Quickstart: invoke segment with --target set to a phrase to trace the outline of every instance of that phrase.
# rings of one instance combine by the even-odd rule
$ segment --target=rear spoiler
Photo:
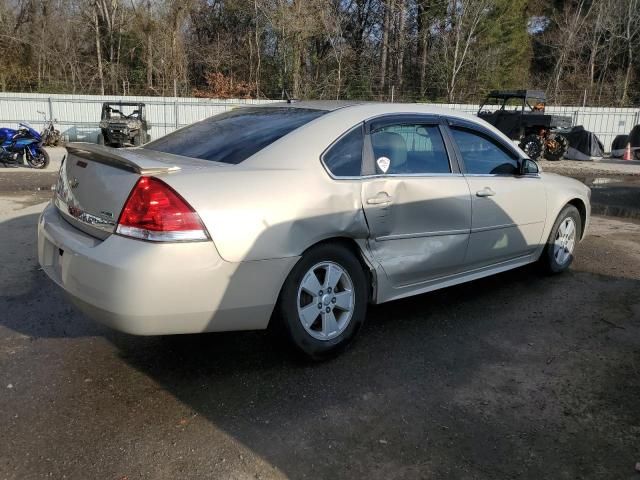
[[[153,158],[158,153],[153,151],[137,148],[124,148],[118,149],[90,143],[74,142],[65,145],[66,149],[70,155],[109,165],[118,168],[131,171],[141,175],[168,173],[180,170],[179,166],[163,162]]]

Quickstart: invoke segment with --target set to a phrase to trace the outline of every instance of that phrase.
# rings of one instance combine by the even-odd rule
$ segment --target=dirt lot
[[[590,234],[577,250],[577,261],[568,273],[552,278],[528,267],[446,290],[372,308],[359,341],[341,357],[324,364],[304,364],[280,349],[267,334],[259,332],[172,337],[136,337],[115,333],[83,317],[68,304],[60,290],[38,269],[35,245],[37,215],[50,191],[26,193],[16,176],[0,202],[0,479],[62,478],[79,479],[164,479],[189,478],[242,479],[318,478],[424,479],[625,479],[640,478],[633,468],[640,456],[640,223],[595,216]]]

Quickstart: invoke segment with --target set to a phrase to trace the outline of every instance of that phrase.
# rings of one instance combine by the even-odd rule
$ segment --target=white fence
[[[45,119],[56,119],[56,126],[69,141],[85,141],[96,142],[98,134],[102,103],[106,101],[139,102],[145,103],[147,120],[150,125],[150,136],[154,139],[197,121],[242,105],[270,103],[270,100],[244,100],[240,99],[220,100],[175,97],[107,96],[63,95],[8,93],[0,93],[0,127],[16,128],[19,122],[27,121],[38,130],[42,129]]]
[[[147,118],[151,128],[151,138],[157,138],[183,126],[241,105],[268,103],[272,100],[243,100],[239,99],[221,100],[176,97],[133,97],[37,94],[15,93],[0,93],[0,126],[15,128],[20,121],[28,121],[37,129],[41,129],[45,118],[57,119],[57,126],[65,137],[72,141],[96,141],[101,110],[101,105],[104,101],[145,102],[147,111]],[[547,113],[571,116],[573,120],[573,125],[583,125],[585,129],[594,132],[604,144],[605,150],[609,151],[614,137],[619,134],[628,134],[633,126],[640,123],[640,109],[636,108],[564,107],[547,107]],[[451,104],[438,106],[474,113],[478,111],[478,105]]]

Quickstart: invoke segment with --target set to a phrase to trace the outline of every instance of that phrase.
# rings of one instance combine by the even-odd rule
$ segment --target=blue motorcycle
[[[17,130],[6,128],[0,128],[0,163],[7,167],[16,167],[24,164],[26,162],[31,168],[44,169],[50,162],[49,155],[43,147],[43,142],[41,134],[34,129],[27,123],[20,123]]]

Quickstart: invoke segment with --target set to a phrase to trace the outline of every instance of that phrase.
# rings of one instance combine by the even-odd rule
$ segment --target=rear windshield
[[[294,130],[326,113],[324,110],[320,110],[285,107],[242,107],[206,119],[174,132],[147,144],[144,148],[178,155],[231,164],[237,164]]]

